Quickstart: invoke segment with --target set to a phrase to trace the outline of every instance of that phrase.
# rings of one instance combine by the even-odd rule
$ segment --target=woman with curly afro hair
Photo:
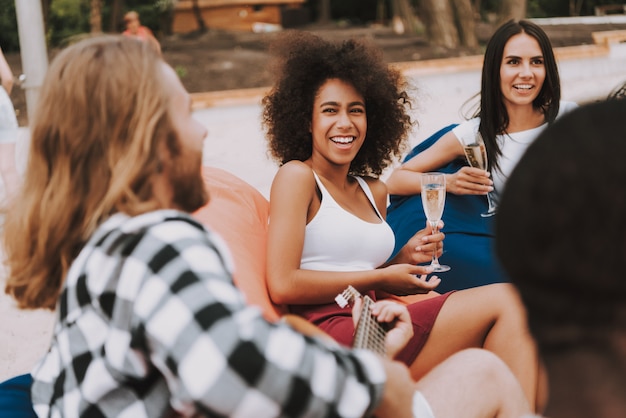
[[[345,345],[352,345],[354,330],[350,308],[338,308],[333,299],[349,285],[377,300],[385,297],[413,295],[408,306],[415,336],[395,358],[409,365],[413,377],[417,380],[451,355],[465,348],[478,347],[492,351],[506,363],[520,383],[530,405],[540,404],[543,398],[540,388],[541,371],[535,345],[528,332],[523,306],[510,284],[497,284],[440,295],[433,292],[440,281],[427,266],[419,265],[429,261],[433,251],[442,252],[443,233],[432,234],[429,227],[417,232],[393,259],[388,260],[394,247],[394,235],[386,222],[387,188],[379,178],[385,168],[402,154],[413,122],[409,114],[411,102],[407,91],[410,87],[401,75],[384,62],[380,49],[365,40],[330,41],[309,33],[290,31],[282,34],[270,47],[277,61],[272,69],[277,81],[263,101],[263,120],[270,153],[280,166],[271,187],[267,258],[267,277],[269,293],[274,303],[288,305],[290,311],[305,318]]]

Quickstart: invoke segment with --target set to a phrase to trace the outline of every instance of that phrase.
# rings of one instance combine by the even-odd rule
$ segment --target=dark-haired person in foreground
[[[548,127],[529,148],[511,175],[501,200],[497,222],[496,239],[498,254],[527,306],[530,328],[536,339],[548,373],[549,397],[545,416],[552,418],[614,418],[626,416],[626,194],[626,123],[626,100],[614,100],[581,107]]]
[[[302,335],[286,325],[268,323],[257,308],[248,306],[232,280],[230,254],[221,240],[188,214],[206,204],[208,198],[200,172],[206,128],[192,117],[191,99],[173,70],[149,44],[119,36],[87,39],[69,47],[54,58],[42,87],[38,111],[32,126],[32,139],[25,180],[6,217],[4,243],[10,272],[5,290],[15,298],[21,308],[55,308],[56,322],[49,350],[33,370],[32,400],[35,413],[41,417],[109,417],[218,416],[251,417],[331,416],[428,417],[434,412],[438,418],[458,416],[459,410],[466,417],[516,417],[529,409],[516,380],[500,360],[487,351],[469,350],[457,354],[415,385],[405,366],[363,350],[353,351]],[[389,335],[412,329],[400,304],[391,316],[398,323]],[[396,341],[398,350],[410,336],[408,332]],[[0,406],[6,400],[0,389]]]

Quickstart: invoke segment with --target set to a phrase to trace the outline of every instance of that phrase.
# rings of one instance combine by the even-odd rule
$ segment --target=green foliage
[[[183,79],[184,78],[187,76],[188,72],[186,68],[186,67],[180,65],[176,65],[174,69],[179,78]]]
[[[8,52],[19,50],[19,41],[17,23],[14,0],[0,0],[0,45],[3,51]]]
[[[48,42],[53,46],[61,45],[76,36],[84,33],[88,33],[90,29],[89,24],[89,4],[88,0],[52,0],[50,7],[48,21],[47,34]]]

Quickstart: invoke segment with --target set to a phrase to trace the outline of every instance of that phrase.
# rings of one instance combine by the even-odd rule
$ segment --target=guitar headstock
[[[342,293],[338,294],[335,298],[336,303],[342,308],[344,308],[355,301],[358,298],[362,296],[353,286],[349,285]]]

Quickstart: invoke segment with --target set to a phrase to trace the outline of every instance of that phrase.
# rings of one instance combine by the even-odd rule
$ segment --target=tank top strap
[[[362,178],[358,176],[354,176],[354,178],[355,178],[366,195],[372,206],[381,220],[383,220],[383,218],[377,207],[373,194],[369,186],[366,181]]]
[[[322,204],[325,205],[331,202],[335,202],[331,195],[325,187],[316,172],[312,170],[316,183],[319,189],[322,196]]]

